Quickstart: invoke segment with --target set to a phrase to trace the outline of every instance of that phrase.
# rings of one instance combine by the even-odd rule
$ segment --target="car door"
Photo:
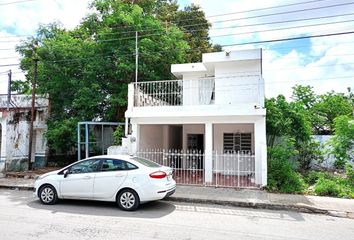
[[[124,182],[126,180],[127,176],[126,162],[122,160],[114,159],[103,159],[101,166],[100,171],[98,171],[95,177],[94,186],[94,198],[97,199],[108,200],[114,197],[117,191]]]
[[[68,173],[64,175],[62,180],[60,182],[60,192],[62,197],[65,198],[89,199],[93,199],[93,191],[94,179],[97,171],[100,164],[101,159],[92,159],[83,161],[73,165],[68,169]]]

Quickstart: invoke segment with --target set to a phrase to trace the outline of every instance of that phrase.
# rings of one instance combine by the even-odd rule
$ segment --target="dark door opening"
[[[196,153],[200,154],[204,153],[204,134],[187,134],[187,149],[193,152],[194,149],[196,152]],[[198,156],[200,157],[197,157],[197,168],[199,169],[203,169],[204,165],[203,162],[204,160],[202,156]]]

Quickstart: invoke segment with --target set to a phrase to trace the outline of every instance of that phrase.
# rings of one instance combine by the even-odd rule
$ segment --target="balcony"
[[[196,105],[208,105],[214,103],[215,92],[215,83],[214,78],[200,78],[202,79],[186,80],[173,80],[163,81],[141,82],[134,84],[134,107],[155,106],[173,106]]]
[[[129,84],[129,103],[130,107],[152,107],[175,106],[207,106],[211,105],[236,106],[258,106],[262,107],[264,103],[264,83],[262,78],[258,75],[249,75],[245,76],[216,77],[209,77],[193,79],[158,81],[141,82]]]

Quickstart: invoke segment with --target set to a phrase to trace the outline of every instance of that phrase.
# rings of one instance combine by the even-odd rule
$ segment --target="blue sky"
[[[201,6],[212,25],[210,32],[212,42],[224,45],[284,38],[350,31],[354,28],[354,4],[349,0],[265,0],[261,1],[239,0],[178,0],[181,7],[192,3]],[[283,94],[289,97],[291,93],[291,87],[295,84],[308,84],[313,86],[316,92],[322,93],[332,90],[344,92],[348,86],[354,88],[353,80],[349,77],[354,75],[354,35],[344,35],[335,37],[318,38],[263,44],[253,44],[242,46],[225,47],[225,50],[233,50],[260,47],[264,49],[264,60],[263,65],[267,96],[275,96],[279,94]],[[16,44],[15,40],[21,40],[20,35],[33,34],[38,25],[58,21],[68,28],[74,28],[88,12],[88,0],[36,0],[28,2],[2,6],[2,2],[12,2],[10,0],[4,0],[0,3],[0,49],[12,49],[10,50],[0,50],[0,65],[18,63],[18,54],[13,50]],[[0,67],[0,94],[6,92],[6,80],[7,76],[1,73],[7,71],[10,67]],[[320,19],[274,24],[268,23],[311,18],[321,17]],[[20,79],[24,77],[16,67],[11,68],[15,72],[14,77]],[[327,24],[311,27],[302,27],[311,24]],[[344,15],[339,17],[323,18],[336,15]],[[213,16],[227,13],[228,15],[215,17]],[[345,4],[347,5],[329,7],[327,6]],[[284,7],[278,6],[292,4],[292,6]],[[288,29],[273,31],[280,28],[288,28]],[[328,24],[339,21],[344,23]],[[216,37],[220,35],[230,35],[223,37]],[[311,2],[306,4],[298,4],[296,3]],[[286,11],[286,14],[278,14]]]

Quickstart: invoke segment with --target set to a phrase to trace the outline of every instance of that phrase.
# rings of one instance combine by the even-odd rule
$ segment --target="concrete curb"
[[[354,212],[347,212],[331,210],[323,209],[305,205],[300,205],[302,206],[292,204],[288,205],[282,204],[269,203],[259,202],[233,201],[223,200],[219,200],[196,198],[191,198],[171,196],[162,200],[166,201],[183,202],[189,203],[212,204],[226,206],[239,207],[259,209],[280,210],[292,211],[306,213],[327,215],[329,216],[336,217],[354,219]],[[24,191],[34,191],[34,187],[26,186],[4,185],[0,185],[0,189],[6,189]]]
[[[165,199],[165,201],[186,202],[190,203],[213,204],[225,206],[241,207],[258,209],[281,210],[293,211],[305,213],[318,214],[327,215],[335,217],[354,219],[354,212],[346,212],[330,210],[318,208],[310,206],[302,205],[303,206],[295,205],[276,204],[270,203],[255,202],[233,201],[222,200],[200,199],[194,198],[176,197],[172,196]]]
[[[0,185],[0,189],[8,189],[13,190],[28,191],[34,191],[34,187],[26,186],[16,186],[4,185]]]

